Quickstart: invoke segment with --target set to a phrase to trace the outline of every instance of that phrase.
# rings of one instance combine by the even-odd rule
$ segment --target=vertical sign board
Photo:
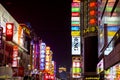
[[[81,69],[82,65],[80,61],[81,60],[80,57],[72,57],[72,77],[75,78],[80,78],[81,74]]]
[[[18,46],[13,46],[13,56],[12,67],[18,67],[18,58],[17,60],[18,56]]]
[[[45,56],[46,44],[42,42],[40,45],[40,70],[44,70],[45,68]]]
[[[50,47],[48,46],[46,46],[46,55],[45,60],[46,58],[45,63],[45,69],[48,70],[50,69]]]
[[[80,0],[73,0],[71,6],[72,6],[71,13],[72,11],[71,15],[72,13],[71,18],[71,29],[72,43],[72,55],[80,55],[81,51],[80,53],[81,50],[79,49],[81,48],[80,41]]]
[[[6,41],[12,41],[13,37],[13,28],[14,24],[12,23],[6,23]]]
[[[72,55],[80,55],[80,36],[72,36]]]
[[[0,50],[2,47],[2,41],[3,29],[4,28],[0,27]]]

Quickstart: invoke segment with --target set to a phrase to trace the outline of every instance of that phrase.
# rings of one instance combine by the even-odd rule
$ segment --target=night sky
[[[59,65],[66,66],[68,68],[72,67],[71,66],[71,34],[70,30],[71,24],[71,0],[4,0],[0,2],[2,3],[2,4],[6,9],[14,18],[19,23],[30,23],[32,27],[40,38],[49,46],[50,46],[54,54],[53,55],[53,59],[56,63],[58,68]]]

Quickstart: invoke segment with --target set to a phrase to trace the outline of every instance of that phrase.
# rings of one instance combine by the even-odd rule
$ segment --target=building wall
[[[105,60],[104,58],[105,62],[105,69],[107,69],[112,66],[119,62],[120,60],[120,48],[119,50],[120,46],[120,43],[118,43],[118,45],[112,50],[108,56],[105,56]]]
[[[98,60],[97,57],[98,59],[97,55],[98,56],[97,54],[98,50],[97,48],[98,44],[97,45],[98,40],[97,42],[97,36],[92,36],[94,37],[89,37],[85,38],[84,49],[84,65],[85,69],[84,67],[85,72],[96,72],[96,68]]]

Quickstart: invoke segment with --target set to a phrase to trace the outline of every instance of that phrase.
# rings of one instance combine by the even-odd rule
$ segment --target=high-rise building
[[[92,77],[97,77],[96,68],[98,61],[98,6],[97,8],[98,4],[98,0],[81,0],[81,15],[80,20],[81,28],[80,32],[81,30],[81,37],[82,35],[81,39],[82,49],[81,51],[83,56],[83,75],[81,75],[85,78]]]

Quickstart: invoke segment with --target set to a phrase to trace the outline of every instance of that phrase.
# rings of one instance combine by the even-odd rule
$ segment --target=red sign
[[[72,12],[72,16],[75,17],[79,17],[80,15],[80,13],[78,12]]]
[[[17,67],[19,63],[18,62],[18,46],[13,46],[13,58],[12,63],[12,67]]]
[[[13,25],[15,24],[11,23],[6,23],[6,41],[12,41],[13,37]]]

